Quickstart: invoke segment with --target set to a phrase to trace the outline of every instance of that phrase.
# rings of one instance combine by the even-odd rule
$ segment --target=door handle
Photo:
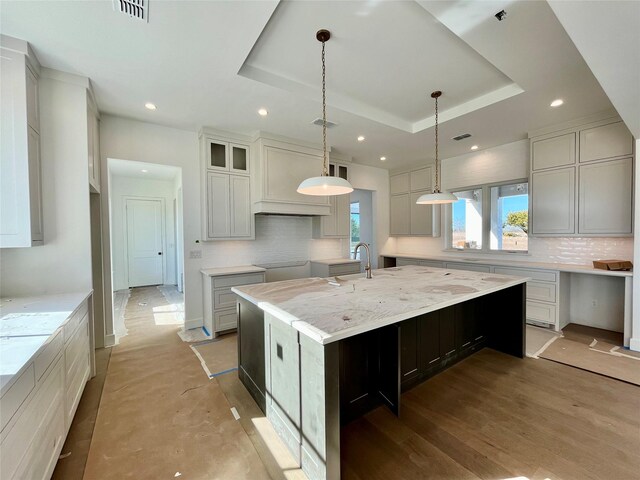
[[[162,252],[158,252],[158,255],[162,255]]]

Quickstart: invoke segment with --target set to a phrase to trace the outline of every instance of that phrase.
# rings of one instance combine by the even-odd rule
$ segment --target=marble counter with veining
[[[469,300],[526,282],[530,278],[469,271],[443,269],[420,266],[404,266],[392,268],[375,270],[372,279],[364,279],[364,274],[334,277],[327,279],[311,278],[236,287],[231,289],[238,295],[295,328],[302,333],[322,344],[326,344]]]

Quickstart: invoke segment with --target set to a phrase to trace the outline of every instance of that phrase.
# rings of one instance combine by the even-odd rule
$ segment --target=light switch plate
[[[201,259],[202,257],[202,251],[200,250],[191,250],[189,253],[189,258],[192,259]]]

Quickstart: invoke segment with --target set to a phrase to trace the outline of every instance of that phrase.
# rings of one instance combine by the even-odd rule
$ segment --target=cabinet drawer
[[[73,372],[77,367],[77,363],[84,363],[86,360],[85,356],[89,346],[88,331],[88,322],[83,322],[65,348],[65,370],[67,381],[67,385],[73,376]]]
[[[234,309],[230,309],[219,311],[214,312],[214,330],[217,332],[237,328],[237,312],[235,308]]]
[[[6,393],[0,398],[0,430],[1,432],[31,392],[35,386],[35,368],[33,362],[20,376]]]
[[[511,275],[531,277],[533,280],[547,282],[557,282],[557,272],[553,271],[539,270],[531,270],[518,268],[500,267],[495,267],[494,272],[498,274]]]
[[[526,298],[529,300],[537,300],[554,303],[556,302],[556,283],[543,283],[539,282],[529,281],[526,286]]]
[[[61,351],[64,343],[63,338],[63,332],[59,330],[54,337],[50,339],[44,350],[35,358],[35,370],[36,380],[39,380],[56,357]]]
[[[66,376],[65,405],[65,423],[68,428],[71,424],[72,420],[90,374],[90,366],[89,361],[88,348],[84,348],[80,353],[78,358]]]
[[[241,285],[245,285],[259,283],[264,283],[264,273],[256,273],[254,274],[249,274],[235,275],[220,277],[214,277],[213,281],[213,285],[214,289],[236,286]]]
[[[345,275],[354,274],[358,274],[361,272],[361,268],[360,263],[350,263],[348,264],[341,264],[333,265],[329,266],[329,276]]]
[[[451,269],[466,270],[470,271],[483,272],[490,273],[490,266],[486,265],[479,264],[459,263],[458,262],[454,263],[450,262],[451,263],[446,263],[446,268]]]
[[[224,289],[214,290],[213,296],[214,304],[214,309],[216,310],[235,307],[237,298],[236,294],[231,291],[231,288],[226,288]]]
[[[88,305],[85,300],[71,316],[71,317],[67,322],[64,327],[64,338],[65,344],[72,337],[76,329],[87,314],[88,310]]]
[[[531,320],[551,324],[556,324],[556,305],[526,300],[526,318]]]

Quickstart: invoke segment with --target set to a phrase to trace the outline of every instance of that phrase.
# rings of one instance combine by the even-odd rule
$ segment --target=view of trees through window
[[[456,249],[521,251],[528,251],[528,182],[499,185],[487,185],[471,189],[454,192],[459,200],[452,205],[451,242],[451,247]]]

